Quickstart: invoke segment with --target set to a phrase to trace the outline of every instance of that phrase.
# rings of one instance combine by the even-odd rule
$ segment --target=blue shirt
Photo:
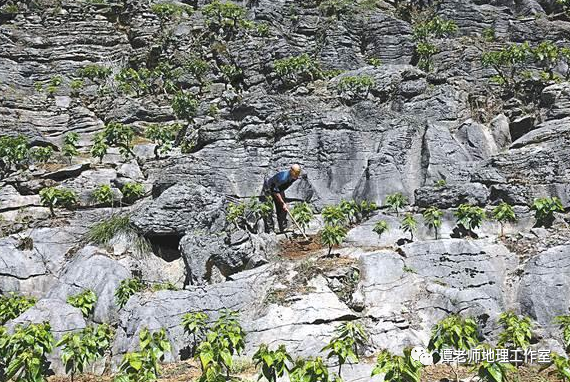
[[[264,185],[264,189],[272,191],[274,193],[279,193],[284,191],[291,186],[292,182],[297,181],[291,175],[289,170],[279,172],[270,178],[265,181]]]

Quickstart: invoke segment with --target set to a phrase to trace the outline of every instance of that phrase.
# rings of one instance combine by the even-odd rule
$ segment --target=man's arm
[[[283,198],[282,194],[279,192],[275,193],[274,194],[277,199],[281,204],[281,205],[285,211],[288,211],[288,207]]]

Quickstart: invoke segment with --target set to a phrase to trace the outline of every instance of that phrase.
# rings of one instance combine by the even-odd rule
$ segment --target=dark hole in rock
[[[179,244],[182,236],[176,235],[161,235],[157,236],[146,237],[151,245],[153,253],[157,256],[168,262],[172,262],[181,258],[181,253],[179,249]]]

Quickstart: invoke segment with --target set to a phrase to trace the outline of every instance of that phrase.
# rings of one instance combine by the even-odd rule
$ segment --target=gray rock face
[[[457,207],[461,204],[469,204],[481,206],[485,206],[488,202],[490,192],[484,185],[476,183],[468,184],[448,185],[441,187],[427,186],[415,190],[415,204],[419,207],[427,208],[433,206],[440,208],[448,208]]]
[[[557,331],[554,328],[553,319],[559,315],[567,315],[570,304],[570,275],[567,271],[570,267],[570,246],[566,245],[552,248],[531,259],[524,269],[524,273],[521,278],[520,286],[518,292],[518,298],[520,302],[522,312],[530,316],[541,325],[550,329],[553,334]]]
[[[98,252],[96,247],[85,247],[81,252],[77,254],[73,261],[67,264],[62,275],[58,280],[57,284],[47,293],[47,298],[53,299],[58,298],[63,301],[66,301],[67,297],[80,293],[87,289],[93,290],[97,296],[97,301],[92,316],[93,321],[99,323],[106,323],[116,321],[118,309],[114,295],[116,289],[119,285],[121,280],[131,277],[131,273],[116,261]]]
[[[502,246],[489,243],[448,239],[444,240],[413,243],[401,247],[401,254],[389,251],[381,251],[361,256],[360,260],[361,278],[357,291],[365,307],[364,315],[373,319],[370,327],[373,343],[379,347],[388,347],[393,351],[399,352],[406,345],[414,346],[427,344],[431,328],[437,321],[452,313],[459,313],[476,318],[484,333],[491,335],[496,328],[495,324],[499,312],[506,310],[512,302],[511,294],[506,283],[508,272],[516,266],[516,259]]]

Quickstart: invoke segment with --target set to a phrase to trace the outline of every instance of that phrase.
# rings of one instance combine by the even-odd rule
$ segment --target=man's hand
[[[282,206],[285,211],[289,212],[289,209],[287,204],[285,203],[284,202]]]

